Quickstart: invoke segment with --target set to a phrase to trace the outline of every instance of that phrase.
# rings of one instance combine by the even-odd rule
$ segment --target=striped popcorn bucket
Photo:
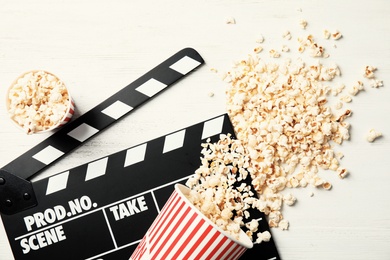
[[[75,112],[75,103],[69,92],[69,90],[64,83],[68,96],[66,100],[63,104],[66,105],[66,110],[62,113],[59,114],[60,118],[54,122],[56,123],[45,127],[40,127],[44,129],[40,129],[36,131],[28,132],[29,133],[44,133],[58,128],[64,125],[70,121]],[[9,88],[7,93],[6,106],[8,111],[11,111],[11,105],[10,92],[17,84],[21,80],[27,80],[22,78],[28,75],[37,73],[41,73],[48,76],[51,76],[56,79],[62,83],[58,77],[52,73],[42,70],[32,70],[24,73],[15,80]],[[26,133],[26,127],[25,127],[15,120],[14,121],[13,117],[11,113],[11,118],[17,127]],[[37,90],[34,89],[32,93],[33,93]],[[43,113],[42,110],[38,112]],[[35,84],[39,84],[36,81]],[[51,98],[48,95],[47,98]],[[44,104],[47,105],[47,103]],[[24,93],[19,93],[22,94]],[[33,97],[28,97],[31,98]]]
[[[240,235],[238,240],[229,235],[200,212],[186,197],[189,193],[189,188],[180,184],[176,184],[175,189],[171,196],[131,256],[130,260],[162,259],[179,260],[193,259],[198,260],[206,259],[225,260],[232,260],[239,259],[242,254],[249,248],[254,247],[248,236],[241,230]]]
[[[60,127],[64,125],[69,122],[74,114],[75,110],[75,104],[73,98],[72,98],[69,93],[69,101],[68,106],[66,112],[66,113],[62,119],[57,127]]]

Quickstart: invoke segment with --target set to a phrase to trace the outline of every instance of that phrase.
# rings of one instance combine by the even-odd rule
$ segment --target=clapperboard
[[[215,143],[221,134],[231,134],[234,138],[234,131],[227,114],[219,116],[99,159],[35,182],[27,181],[35,174],[124,116],[162,91],[204,63],[203,58],[193,49],[187,48],[178,52],[156,67],[88,112],[63,127],[45,140],[2,168],[0,172],[0,209],[2,219],[15,259],[74,259],[115,260],[128,259],[165,203],[172,192],[176,183],[184,183],[200,165],[201,144],[209,138]],[[270,242],[258,244],[244,254],[243,259],[276,260],[280,258],[272,238]],[[253,211],[251,218],[260,219],[260,231],[270,230],[263,214]]]

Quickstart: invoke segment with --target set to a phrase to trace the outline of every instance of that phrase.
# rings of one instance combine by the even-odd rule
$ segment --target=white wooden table
[[[233,61],[246,57],[256,45],[259,34],[265,37],[263,57],[269,59],[267,50],[287,44],[292,49],[289,55],[298,57],[296,37],[311,33],[325,46],[331,56],[322,62],[329,64],[334,62],[340,66],[342,73],[341,81],[348,85],[362,78],[364,66],[371,65],[378,67],[376,74],[384,83],[384,87],[377,89],[368,87],[349,104],[354,114],[348,120],[351,124],[351,140],[334,148],[344,153],[342,163],[352,174],[342,181],[331,171],[322,174],[334,184],[331,192],[312,188],[291,190],[299,198],[296,205],[283,211],[291,226],[289,231],[272,230],[282,258],[291,260],[320,259],[390,259],[390,205],[389,194],[390,172],[390,107],[389,103],[390,95],[390,2],[385,0],[365,1],[265,1],[261,0],[245,1],[146,1],[142,0],[128,1],[51,1],[47,0],[27,1],[0,1],[0,95],[4,101],[6,89],[19,74],[32,69],[44,69],[56,74],[67,84],[76,102],[78,117],[180,49],[189,46],[195,48],[206,61],[206,65],[150,102],[71,153],[40,174],[34,180],[48,176],[221,114],[225,112],[225,83],[209,69],[228,70]],[[4,165],[47,137],[48,133],[29,136],[17,130],[8,118],[3,100],[0,104],[0,164]],[[0,260],[14,259],[3,227],[0,223]],[[338,41],[327,41],[322,38],[322,29],[340,30],[344,37]],[[383,137],[370,144],[364,139],[371,127],[383,132]],[[294,38],[288,42],[281,37],[287,29]],[[299,22],[302,18],[308,21],[306,30],[301,29]],[[227,24],[226,20],[232,16],[237,24]],[[311,190],[316,195],[309,197]]]

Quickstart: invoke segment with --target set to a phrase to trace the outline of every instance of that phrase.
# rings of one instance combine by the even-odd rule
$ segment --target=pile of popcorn
[[[50,129],[60,124],[67,112],[68,106],[70,102],[70,96],[63,82],[54,75],[44,71],[34,71],[25,74],[19,78],[17,80],[10,88],[8,94],[8,111],[12,120],[22,127],[26,133],[30,134]]]
[[[272,63],[259,56],[263,49],[264,36],[259,37],[253,54],[249,54],[247,58],[235,63],[232,69],[223,75],[223,79],[229,83],[226,92],[228,113],[235,130],[237,140],[233,140],[228,136],[221,136],[217,143],[206,143],[202,152],[202,164],[187,184],[193,191],[192,200],[203,213],[224,229],[233,232],[242,227],[246,227],[248,236],[256,243],[267,240],[262,232],[258,233],[256,238],[252,235],[257,231],[258,225],[254,219],[250,220],[248,209],[254,208],[266,214],[270,227],[278,227],[283,230],[288,229],[289,223],[282,214],[283,205],[293,206],[297,199],[290,193],[286,193],[286,188],[303,188],[309,185],[327,190],[332,189],[332,184],[319,175],[319,170],[334,170],[342,180],[348,175],[348,170],[339,164],[343,154],[333,150],[332,142],[339,145],[350,138],[350,125],[346,120],[352,113],[351,109],[343,109],[344,104],[351,103],[353,96],[364,90],[365,80],[373,88],[383,87],[383,82],[377,79],[374,73],[377,69],[372,66],[365,66],[363,78],[348,88],[343,84],[335,84],[334,79],[342,74],[337,64],[325,65],[319,60],[331,57],[311,34],[304,37],[298,37],[298,53],[303,55],[309,49],[309,60],[317,59],[313,64],[309,64],[298,58],[293,61],[289,59],[281,60],[282,53],[289,52],[290,48],[284,44],[280,52],[276,49],[270,49],[269,53]],[[324,39],[336,41],[343,37],[339,31],[331,32],[324,30]],[[383,134],[371,128],[366,140],[372,142]],[[291,33],[287,31],[281,36],[286,40],[292,40]],[[337,100],[332,107],[328,101],[330,96]],[[304,30],[307,25],[306,21],[299,23]],[[228,224],[231,218],[236,225]],[[347,88],[349,93],[344,93]]]
[[[238,239],[238,234],[243,225],[247,229],[246,234],[257,243],[264,241],[269,241],[271,237],[269,231],[258,232],[259,225],[257,220],[253,219],[250,221],[246,220],[250,217],[249,208],[255,208],[259,210],[262,208],[263,201],[258,199],[249,182],[247,177],[255,173],[256,169],[251,165],[248,151],[241,141],[236,139],[232,139],[230,135],[221,134],[217,143],[211,143],[209,138],[202,146],[202,151],[201,166],[196,170],[194,175],[185,183],[191,189],[188,198],[192,204],[196,206],[204,215],[229,234]],[[256,233],[257,235],[256,239],[252,236]]]

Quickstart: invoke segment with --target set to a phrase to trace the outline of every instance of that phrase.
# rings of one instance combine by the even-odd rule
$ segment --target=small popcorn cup
[[[41,70],[35,70],[26,72],[20,76],[12,83],[7,92],[6,101],[7,110],[11,119],[17,127],[28,134],[48,132],[62,126],[71,120],[75,110],[75,104],[65,84],[56,76],[49,72]]]
[[[180,184],[176,184],[175,189],[171,196],[129,259],[131,260],[161,259],[178,260],[194,259],[199,260],[205,259],[228,260],[234,260],[239,259],[246,250],[253,247],[253,244],[249,237],[241,230],[240,231],[238,240],[223,230],[215,224],[197,209],[186,197],[191,190],[185,186]]]

